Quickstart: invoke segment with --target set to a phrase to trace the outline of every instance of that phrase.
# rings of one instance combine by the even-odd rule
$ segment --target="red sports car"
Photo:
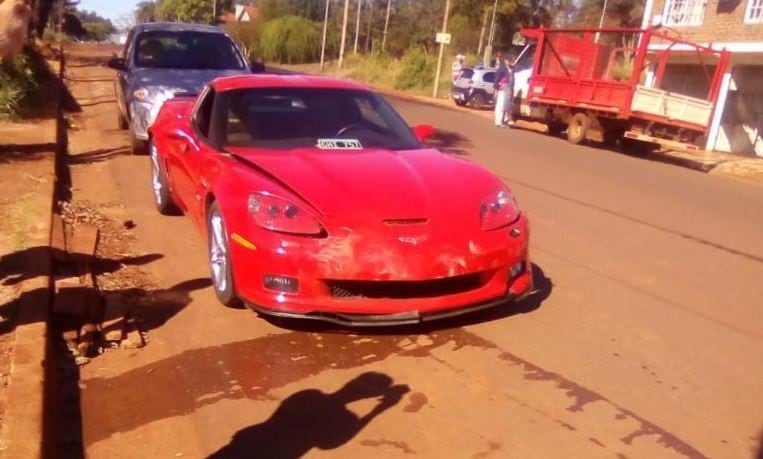
[[[182,209],[207,237],[212,278],[217,298],[227,306],[244,303],[258,312],[277,316],[320,319],[351,325],[382,325],[414,323],[499,305],[528,294],[532,289],[531,266],[528,257],[528,221],[504,183],[483,167],[421,145],[435,129],[422,124],[411,129],[385,100],[361,84],[345,80],[305,76],[251,75],[216,79],[197,97],[178,95],[164,104],[150,132],[152,183],[157,209],[165,215]]]

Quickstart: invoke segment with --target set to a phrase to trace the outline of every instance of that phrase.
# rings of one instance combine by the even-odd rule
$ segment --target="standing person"
[[[465,56],[461,54],[457,54],[455,57],[451,67],[452,73],[452,82],[456,81],[460,75],[464,67],[464,62]]]
[[[513,125],[512,112],[512,103],[514,88],[514,76],[510,58],[507,56],[502,56],[502,60],[498,62],[499,66],[495,74],[494,81],[495,98],[494,123],[496,127],[505,127]]]

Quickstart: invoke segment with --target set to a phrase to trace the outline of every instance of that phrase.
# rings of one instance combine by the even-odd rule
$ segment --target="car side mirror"
[[[107,61],[107,67],[119,71],[127,71],[124,59],[120,58],[112,58]]]
[[[266,68],[264,64],[264,63],[254,60],[250,62],[250,68],[253,74],[254,73],[261,73],[265,72]]]
[[[423,142],[427,139],[435,135],[435,129],[432,125],[426,124],[420,124],[413,127],[413,132],[415,136],[419,142]]]

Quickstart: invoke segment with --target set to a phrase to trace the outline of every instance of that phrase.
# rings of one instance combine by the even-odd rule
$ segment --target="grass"
[[[423,56],[418,53],[413,57],[396,58],[383,54],[376,53],[368,55],[348,55],[345,59],[342,70],[338,69],[338,61],[327,61],[323,72],[320,71],[320,65],[316,63],[293,65],[284,65],[284,68],[314,74],[325,74],[354,79],[379,88],[400,90],[416,95],[431,96],[434,82],[434,74],[436,66],[436,56]],[[444,58],[439,85],[438,98],[446,98],[450,90],[450,60]]]
[[[21,55],[10,61],[0,63],[0,120],[7,120],[17,118],[23,114],[23,103],[25,98],[36,86],[35,75],[31,65],[29,59],[26,55]]]

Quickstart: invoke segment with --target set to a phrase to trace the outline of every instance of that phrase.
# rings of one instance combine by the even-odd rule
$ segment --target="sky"
[[[140,0],[81,0],[77,9],[84,10],[94,11],[101,16],[110,19],[114,22],[117,21],[122,17],[133,12],[136,5]]]

